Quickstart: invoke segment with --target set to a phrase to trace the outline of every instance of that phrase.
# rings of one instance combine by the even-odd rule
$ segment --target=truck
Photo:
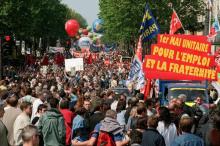
[[[186,80],[180,81],[163,80],[159,80],[159,93],[160,101],[161,105],[165,105],[169,103],[169,101],[177,97],[182,94],[186,95],[187,99],[186,100],[187,103],[194,103],[194,101],[197,97],[201,97],[202,98],[204,103],[208,103],[209,101],[209,97],[207,87],[208,89],[208,82],[206,81],[202,82],[198,81],[184,81]]]

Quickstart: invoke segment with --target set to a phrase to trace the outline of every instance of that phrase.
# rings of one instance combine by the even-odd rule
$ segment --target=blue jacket
[[[188,133],[183,133],[183,134],[177,137],[171,145],[172,146],[204,146],[204,142],[203,139],[202,139],[199,137],[195,135]]]
[[[84,141],[88,140],[89,130],[87,126],[86,128],[85,119],[85,118],[79,115],[78,115],[73,119],[72,128],[72,139],[76,139],[75,138],[79,141]]]

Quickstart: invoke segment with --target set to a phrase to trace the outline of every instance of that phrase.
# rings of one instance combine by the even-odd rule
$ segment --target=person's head
[[[197,97],[195,101],[196,104],[200,105],[204,102],[203,101],[201,97]]]
[[[191,117],[187,116],[183,117],[180,119],[179,127],[182,132],[185,132],[190,133],[193,125],[193,119]]]
[[[110,117],[108,118],[116,119],[117,115],[117,113],[116,112],[112,110],[108,110],[106,113],[105,117]]]
[[[128,105],[131,107],[137,106],[135,105],[138,103],[138,99],[135,97],[133,97],[128,100]]]
[[[187,98],[188,97],[184,94],[180,94],[178,97],[178,99],[182,100],[182,102],[185,102]]]
[[[107,93],[107,97],[113,96],[114,94],[115,93],[111,90],[108,90]]]
[[[43,104],[41,104],[38,106],[37,113],[42,114],[47,111],[47,105]]]
[[[0,105],[0,117],[1,119],[4,115],[5,111],[4,110],[4,106],[2,105]]]
[[[92,101],[93,112],[98,111],[102,111],[103,113],[104,109],[103,111],[103,106],[104,100],[100,98],[96,99]]]
[[[219,111],[216,113],[215,114],[213,118],[213,124],[214,128],[218,129],[219,131],[220,129],[220,111]]]
[[[133,106],[135,107],[132,107],[130,114],[130,117],[136,117],[137,115],[137,106]]]
[[[176,102],[170,102],[168,106],[168,109],[170,110],[170,114],[171,113],[179,114],[181,112],[180,107]]]
[[[50,98],[49,101],[50,107],[53,108],[58,108],[59,100],[56,98]]]
[[[152,128],[156,129],[158,125],[159,120],[157,116],[152,116],[150,117],[149,117],[147,122],[148,128]]]
[[[73,88],[71,89],[72,93],[72,94],[76,95],[77,93],[77,88]]]
[[[39,146],[39,134],[37,129],[38,128],[32,125],[29,125],[24,128],[23,129],[21,134],[22,136],[23,146]]]
[[[23,112],[27,114],[27,115],[31,115],[32,111],[32,107],[30,106],[32,106],[30,102],[25,102],[27,101],[23,102],[22,102],[20,106],[20,108],[22,111]]]
[[[111,109],[111,107],[109,103],[105,102],[103,104],[102,112],[106,113],[107,111]]]
[[[145,116],[147,111],[147,110],[144,103],[138,103],[137,108],[137,113],[138,115]]]
[[[26,95],[32,95],[32,89],[31,88],[27,88],[26,91]]]
[[[122,100],[126,101],[126,97],[127,98],[125,94],[121,94],[119,98],[121,100]]]
[[[69,109],[69,101],[66,99],[62,99],[60,103],[60,109]]]
[[[89,111],[91,108],[91,102],[88,100],[84,100],[83,107],[87,110]]]
[[[159,116],[159,120],[164,122],[166,126],[169,126],[171,122],[171,117],[169,109],[166,107],[160,107],[158,111],[159,113],[158,112]]]
[[[153,108],[153,104],[152,99],[147,99],[145,102],[146,106],[148,109],[152,109]]]
[[[146,129],[147,127],[147,125],[148,117],[146,116],[142,117],[139,117],[136,124],[136,128],[139,129]]]
[[[9,96],[6,100],[7,104],[11,106],[12,107],[16,107],[18,103],[18,99],[16,95],[13,95]]]
[[[177,99],[175,103],[176,103],[176,104],[181,110],[183,107],[184,103],[181,99]]]
[[[46,100],[44,94],[43,96],[43,92],[39,92],[37,95],[38,98],[44,102]]]
[[[118,113],[126,109],[126,101],[124,100],[119,100],[117,105],[116,110]]]
[[[85,108],[81,106],[77,106],[75,109],[75,113],[78,115],[84,115],[86,113],[86,109]]]
[[[64,90],[60,90],[59,95],[60,98],[65,98],[66,96],[66,94]]]

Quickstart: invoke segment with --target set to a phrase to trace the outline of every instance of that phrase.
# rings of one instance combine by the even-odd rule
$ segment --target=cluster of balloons
[[[78,40],[78,44],[80,48],[89,48],[92,43],[97,44],[95,43],[100,43],[100,38],[102,37],[103,29],[103,20],[101,19],[96,19],[93,23],[91,28],[91,26],[87,26],[87,28],[80,28],[80,27],[79,23],[75,20],[73,19],[71,19],[67,21],[65,25],[65,29],[69,37],[74,37]]]

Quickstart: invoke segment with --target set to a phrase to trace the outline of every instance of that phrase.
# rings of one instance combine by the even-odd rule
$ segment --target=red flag
[[[92,55],[91,52],[88,58],[88,62],[86,63],[91,64],[92,64],[93,58],[92,60]]]
[[[65,59],[63,55],[59,53],[57,54],[56,54],[54,58],[55,64],[60,65],[62,65],[63,64]]]
[[[147,83],[145,85],[144,98],[145,102],[150,95],[151,85],[151,79],[147,79]]]
[[[176,12],[174,10],[173,12],[170,26],[170,30],[169,34],[173,34],[179,29],[182,27],[182,24]]]
[[[47,55],[45,55],[42,60],[41,65],[49,65],[49,59]]]
[[[142,60],[142,38],[140,36],[138,43],[136,53],[136,55],[141,62]]]

